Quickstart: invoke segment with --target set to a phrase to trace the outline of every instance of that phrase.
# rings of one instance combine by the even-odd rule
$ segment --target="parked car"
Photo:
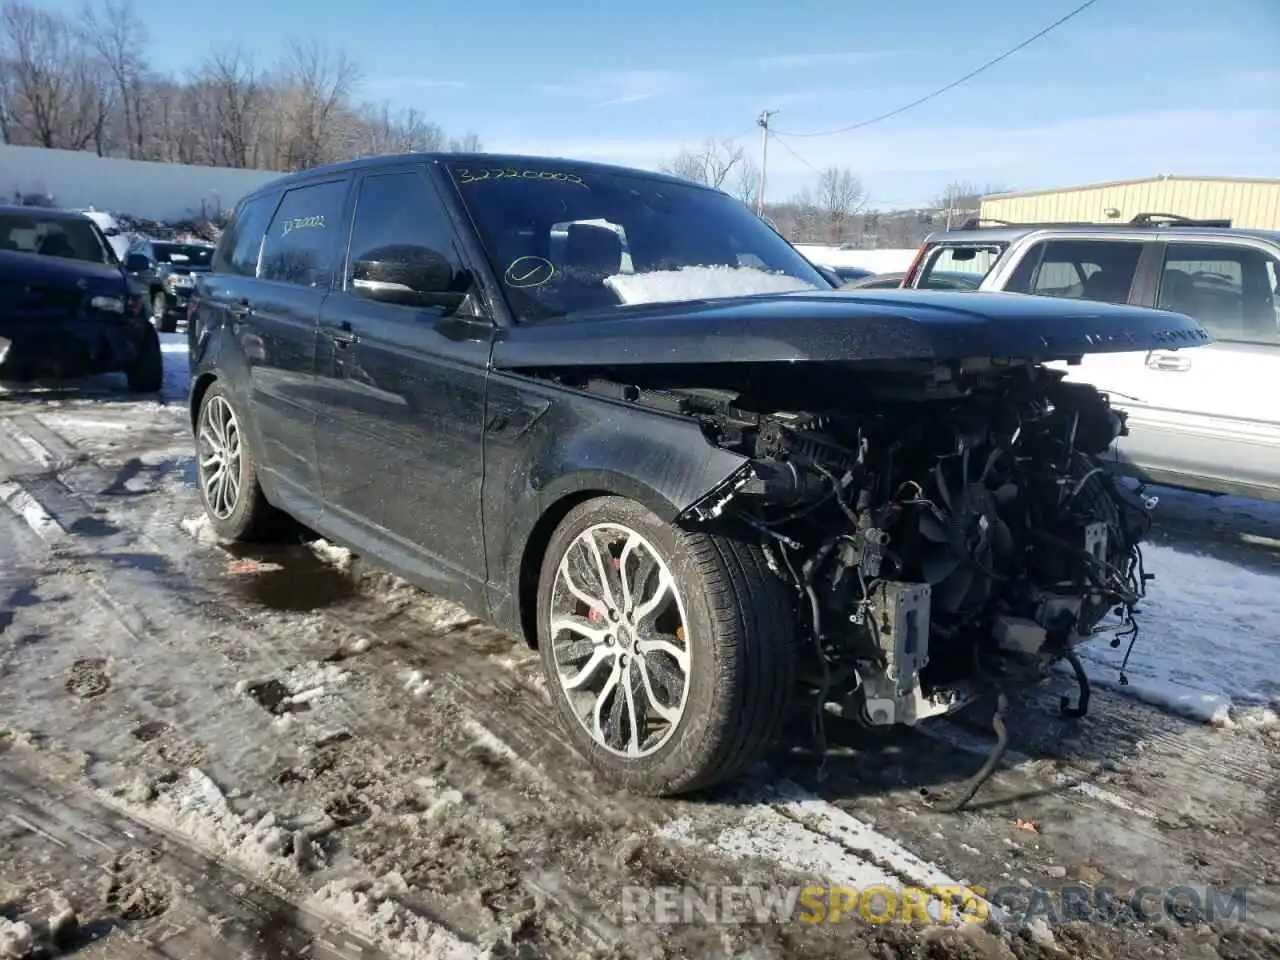
[[[1065,383],[1044,361],[1212,340],[1193,319],[1154,310],[969,293],[837,292],[778,234],[727,194],[652,172],[525,156],[432,154],[371,158],[295,173],[260,188],[238,204],[206,274],[198,275],[189,327],[190,402],[200,495],[214,531],[231,540],[274,538],[297,522],[520,636],[538,649],[555,710],[572,741],[610,783],[665,796],[727,780],[763,756],[793,704],[816,712],[833,702],[870,724],[916,723],[970,702],[987,670],[1013,684],[1033,682],[1141,592],[1136,550],[1149,522],[1144,502],[1094,463],[1124,426],[1093,388]]]
[[[161,332],[171,332],[177,329],[178,318],[185,314],[195,277],[209,270],[214,246],[208,243],[191,241],[174,242],[145,239],[133,244],[125,259],[126,271],[140,284],[146,288],[151,320]]]
[[[1280,500],[1280,352],[1280,231],[1237,229],[1222,221],[1197,221],[1161,215],[1140,215],[1131,224],[974,224],[926,237],[910,272],[909,287],[928,286],[936,274],[962,264],[983,276],[978,289],[1156,307],[1191,315],[1213,334],[1216,344],[1191,356],[1174,341],[1146,351],[1091,356],[1069,371],[1070,378],[1096,384],[1128,413],[1130,433],[1117,442],[1112,467],[1146,481],[1213,493]]]
[[[976,290],[983,280],[982,274],[954,272],[933,271],[923,287],[929,289],[958,290]],[[872,275],[856,279],[843,285],[841,289],[900,289],[906,272],[892,272]]]
[[[0,205],[0,381],[28,381],[71,378],[117,371],[124,371],[130,388],[142,393],[161,390],[164,368],[157,332],[138,318],[126,276],[104,233],[93,221],[76,211]]]

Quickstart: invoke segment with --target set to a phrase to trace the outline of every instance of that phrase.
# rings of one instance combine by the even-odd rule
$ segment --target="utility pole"
[[[756,212],[758,216],[763,216],[766,177],[769,127],[769,118],[778,112],[777,110],[763,110],[759,116],[757,121],[762,130],[761,141],[761,160],[756,205]]]

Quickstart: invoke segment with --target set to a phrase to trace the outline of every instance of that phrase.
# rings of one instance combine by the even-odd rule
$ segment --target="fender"
[[[740,469],[747,458],[710,444],[697,423],[679,416],[641,410],[624,403],[590,395],[542,381],[497,375],[491,375],[486,423],[483,501],[492,618],[507,629],[520,632],[519,603],[537,579],[543,548],[567,506],[589,493],[620,495],[641,503],[669,523]]]

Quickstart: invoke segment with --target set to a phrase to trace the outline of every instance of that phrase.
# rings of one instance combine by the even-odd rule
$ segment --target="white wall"
[[[817,244],[796,244],[796,249],[809,260],[819,265],[833,267],[852,267],[870,270],[876,273],[884,273],[904,271],[909,267],[919,248],[901,249],[842,249],[837,247]]]
[[[0,145],[0,204],[13,202],[14,193],[51,195],[60,208],[94,208],[163,222],[198,216],[206,203],[208,212],[229,211],[240,198],[260,185],[281,175],[277,172],[182,165],[98,157],[94,153]]]

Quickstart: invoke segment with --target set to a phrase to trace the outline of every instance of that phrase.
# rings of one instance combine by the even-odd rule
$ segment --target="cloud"
[[[693,76],[681,71],[639,69],[595,72],[578,76],[567,82],[561,82],[539,85],[542,92],[593,100],[593,106],[600,107],[633,103],[678,93],[692,86]]]

